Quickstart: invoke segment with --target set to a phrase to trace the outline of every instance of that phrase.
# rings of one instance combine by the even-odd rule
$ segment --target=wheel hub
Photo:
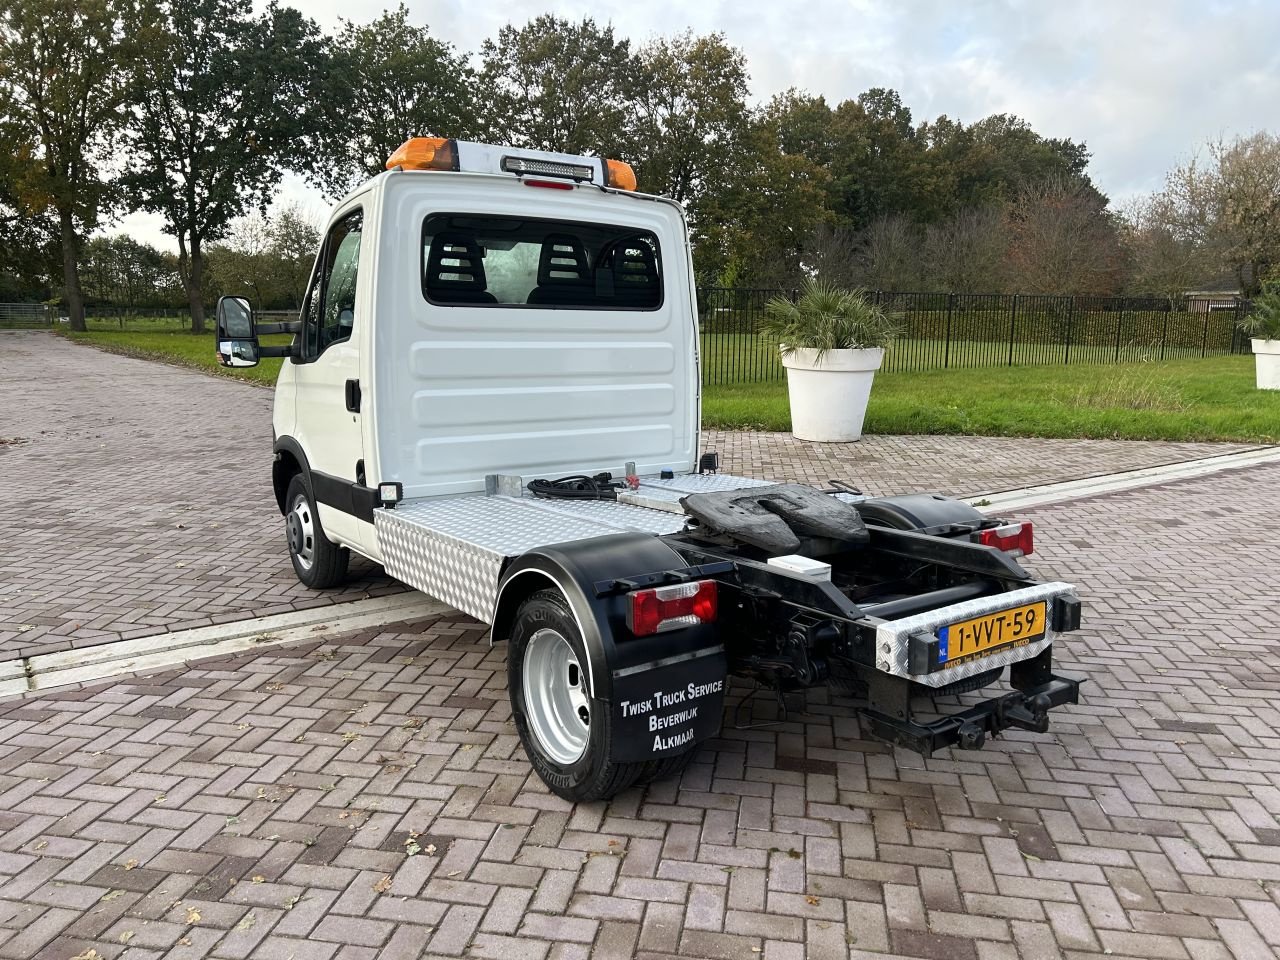
[[[294,501],[286,517],[286,531],[289,550],[303,569],[310,569],[314,559],[314,522],[310,504],[305,496],[299,495]]]
[[[534,736],[546,754],[558,764],[569,765],[577,761],[585,752],[589,738],[591,706],[585,688],[585,678],[577,657],[567,639],[555,629],[543,628],[535,632],[525,649],[524,660],[523,691],[526,717]]]

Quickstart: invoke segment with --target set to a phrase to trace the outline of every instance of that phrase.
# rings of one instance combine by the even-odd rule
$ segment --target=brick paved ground
[[[110,355],[39,332],[0,332],[0,437],[25,441],[0,445],[0,659],[312,606],[404,589],[370,562],[353,560],[354,579],[344,590],[318,594],[299,585],[283,548],[282,526],[270,484],[270,391],[173,367]]]
[[[4,365],[0,367],[0,441],[22,438],[23,443],[0,443],[0,660],[402,590],[373,564],[353,560],[354,580],[341,591],[317,594],[297,584],[283,548],[281,524],[269,483],[270,390],[176,368],[109,355],[41,333],[3,332]],[[961,494],[1053,481],[1239,450],[1235,445],[1013,440],[982,438],[872,437],[857,445],[805,444],[785,435],[709,433],[705,446],[720,450],[727,470],[783,479],[825,480],[843,476],[878,494],[928,489]]]
[[[1036,511],[1039,573],[1075,579],[1086,601],[1087,628],[1059,645],[1059,659],[1090,679],[1087,704],[1055,712],[1051,735],[1014,734],[975,754],[945,751],[929,761],[864,740],[842,701],[810,695],[806,712],[777,727],[723,733],[681,778],[576,809],[554,798],[531,775],[508,718],[502,649],[484,646],[480,624],[460,618],[406,625],[308,649],[287,649],[0,707],[0,958],[236,958],[593,957],[811,958],[896,956],[956,960],[1140,958],[1261,960],[1280,949],[1280,657],[1275,638],[1275,572],[1280,562],[1280,467],[1262,467]]]

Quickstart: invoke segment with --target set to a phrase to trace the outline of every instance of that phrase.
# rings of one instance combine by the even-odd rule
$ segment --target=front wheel
[[[286,534],[290,556],[296,576],[305,585],[314,589],[324,589],[340,585],[345,580],[349,559],[349,551],[329,540],[325,534],[310,489],[302,474],[296,474],[289,483],[286,495]]]
[[[620,763],[613,760],[612,721],[609,703],[593,698],[589,692],[586,649],[581,633],[564,597],[557,590],[542,590],[528,597],[517,610],[508,652],[509,693],[515,725],[534,770],[555,794],[575,803],[606,799],[631,786],[646,769],[645,763]]]

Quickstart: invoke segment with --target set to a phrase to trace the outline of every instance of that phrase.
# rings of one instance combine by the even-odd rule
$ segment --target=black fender
[[[953,526],[968,526],[975,529],[986,517],[968,503],[936,494],[910,494],[897,496],[872,498],[853,504],[865,522],[895,529],[931,532],[944,530]]]
[[[538,589],[555,588],[565,597],[584,639],[587,657],[587,684],[591,697],[611,703],[618,760],[635,761],[683,753],[697,742],[719,733],[727,680],[727,660],[718,623],[703,624],[645,637],[635,637],[626,625],[629,591],[615,582],[669,571],[678,575],[688,570],[688,563],[659,537],[629,532],[538,548],[511,561],[500,579],[492,619],[492,641],[509,639],[519,605]]]
[[[294,474],[300,472],[309,480],[311,473],[309,462],[300,444],[292,437],[284,436],[276,439],[273,445],[272,482],[277,503],[282,515],[286,512],[285,499],[289,482]]]

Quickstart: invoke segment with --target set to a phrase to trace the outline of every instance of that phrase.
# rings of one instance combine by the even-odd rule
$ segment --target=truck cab
[[[1079,603],[1070,584],[1036,582],[1018,561],[1032,550],[1030,526],[985,518],[965,504],[934,497],[866,498],[846,486],[824,491],[720,474],[715,456],[701,454],[697,310],[687,223],[677,202],[637,192],[634,173],[620,161],[417,137],[392,154],[386,171],[341,199],[329,219],[298,322],[258,326],[245,300],[225,297],[218,306],[217,349],[221,363],[242,367],[274,354],[285,358],[275,392],[273,481],[294,569],[301,581],[319,590],[341,583],[351,550],[382,564],[394,576],[492,625],[494,641],[507,641],[512,715],[533,766],[554,791],[573,800],[596,799],[679,768],[720,727],[730,674],[779,692],[836,680],[863,690],[868,731],[925,753],[950,744],[975,748],[1007,726],[1045,729],[1048,709],[1078,699],[1078,683],[1049,672],[1053,636],[1079,625]],[[1007,668],[1014,691],[959,716],[924,726],[911,717],[912,695],[981,689]],[[257,336],[270,331],[294,334],[288,347],[263,347]]]

